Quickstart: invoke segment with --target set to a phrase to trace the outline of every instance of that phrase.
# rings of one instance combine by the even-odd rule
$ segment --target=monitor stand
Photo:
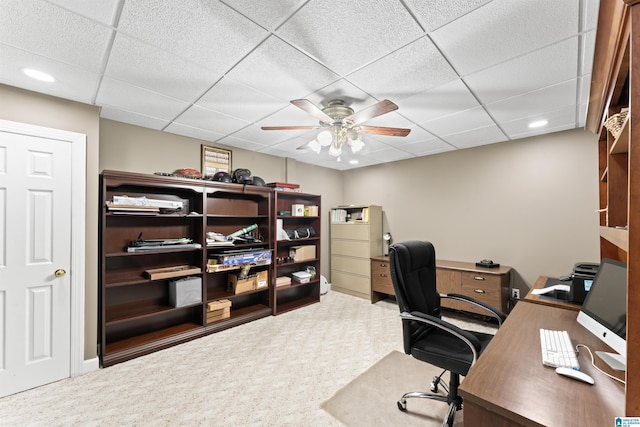
[[[605,352],[601,351],[596,351],[596,356],[600,357],[609,367],[615,370],[620,371],[626,371],[626,358],[616,353]]]

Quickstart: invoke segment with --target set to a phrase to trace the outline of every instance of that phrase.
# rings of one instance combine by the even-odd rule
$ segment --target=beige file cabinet
[[[371,294],[371,257],[382,255],[382,208],[378,206],[350,206],[332,209],[331,238],[331,285],[333,290],[364,298],[369,299]],[[343,218],[351,219],[346,222],[336,222]],[[344,211],[342,216],[337,214],[336,209]]]

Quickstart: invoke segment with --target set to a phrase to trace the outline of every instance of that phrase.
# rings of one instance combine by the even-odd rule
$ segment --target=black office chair
[[[455,294],[439,294],[436,285],[436,263],[435,250],[431,242],[417,241],[408,241],[391,245],[389,250],[391,275],[396,298],[400,309],[403,328],[404,351],[417,359],[443,369],[441,374],[433,378],[430,389],[432,393],[422,392],[406,392],[397,403],[399,410],[407,411],[406,400],[410,398],[427,398],[447,402],[449,409],[442,426],[452,426],[456,411],[462,409],[462,398],[457,394],[461,375],[466,375],[493,336],[488,334],[464,330],[441,319],[440,298],[449,298],[469,303],[486,310],[488,315],[497,318],[499,326],[506,318],[505,314],[483,303],[463,295]],[[450,372],[449,386],[440,382],[442,376],[446,371]],[[437,394],[439,385],[446,391],[447,395]]]

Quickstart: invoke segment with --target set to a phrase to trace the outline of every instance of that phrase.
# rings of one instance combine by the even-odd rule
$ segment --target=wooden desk
[[[578,358],[582,370],[594,378],[595,384],[591,385],[558,375],[553,368],[543,366],[541,360],[539,334],[539,328],[567,330],[575,344],[579,343],[587,345],[592,351],[599,350],[612,351],[576,322],[577,312],[569,310],[521,301],[514,309],[487,348],[462,382],[459,391],[464,400],[464,425],[477,427],[488,426],[494,427],[519,425],[528,426],[604,426],[613,425],[614,416],[625,416],[625,386],[605,376],[592,367],[588,353],[582,348]],[[596,358],[596,365],[602,368],[604,364]]]
[[[537,295],[530,292],[535,289],[543,289],[546,283],[549,278],[545,276],[540,276],[534,284],[527,294],[524,299],[525,301],[530,302],[557,307],[564,308],[576,311],[579,311],[581,307],[581,304],[574,303],[561,300],[552,297],[548,295]],[[567,284],[569,282],[564,282]]]

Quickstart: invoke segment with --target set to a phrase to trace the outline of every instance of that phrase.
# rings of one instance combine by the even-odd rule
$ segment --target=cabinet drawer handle
[[[482,294],[486,293],[485,290],[479,289],[474,289],[474,292],[477,293],[482,293]]]
[[[378,266],[383,267],[387,267],[387,264],[383,263],[382,263]]]
[[[474,276],[474,280],[479,280],[484,281],[485,279],[484,277],[480,276]]]
[[[383,273],[380,273],[380,277],[387,277],[387,275]]]

